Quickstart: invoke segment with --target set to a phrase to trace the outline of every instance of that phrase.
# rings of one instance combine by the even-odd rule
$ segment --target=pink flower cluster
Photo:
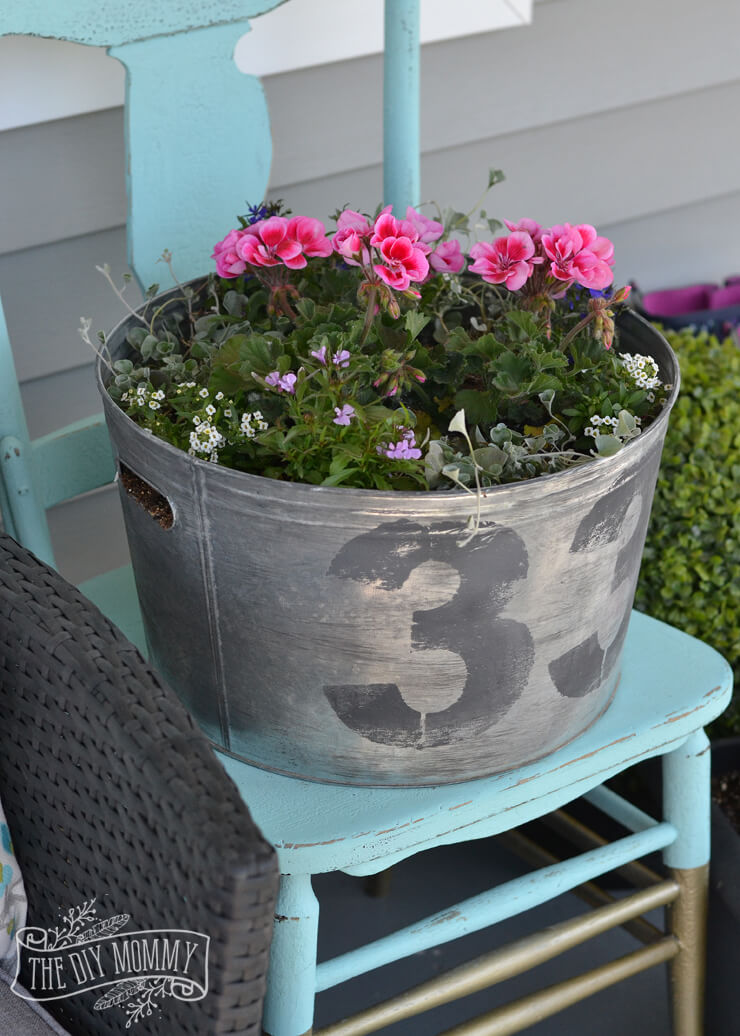
[[[343,211],[337,219],[337,230],[332,240],[334,249],[348,264],[372,268],[376,276],[396,290],[407,291],[412,283],[421,283],[429,276],[430,269],[440,272],[460,272],[465,264],[458,241],[441,242],[432,248],[445,231],[443,225],[408,207],[405,219],[399,220],[392,215],[390,206],[386,206],[372,224],[359,212],[349,209]]]
[[[278,216],[272,216],[242,229],[231,230],[222,241],[216,244],[212,257],[216,262],[218,275],[225,278],[234,278],[244,273],[248,266],[265,268],[282,265],[290,269],[301,269],[307,265],[307,257],[328,256],[332,251],[332,244],[326,236],[324,224],[318,219],[300,216],[289,219]]]
[[[572,226],[567,223],[545,230],[533,220],[525,219],[515,223],[505,221],[511,233],[490,243],[481,242],[471,248],[470,255],[475,260],[469,271],[481,274],[483,280],[496,284],[505,284],[509,290],[516,291],[528,281],[537,266],[546,264],[546,274],[556,283],[559,294],[575,283],[592,290],[603,290],[613,282],[614,247],[611,241],[598,235],[594,227],[587,224]]]
[[[387,205],[373,222],[356,210],[346,209],[338,216],[336,233],[329,240],[321,220],[301,216],[290,219],[276,215],[258,221],[243,229],[232,230],[213,248],[219,276],[233,279],[251,268],[257,270],[280,266],[293,270],[305,267],[309,257],[327,257],[334,251],[347,263],[363,268],[367,290],[383,284],[396,291],[417,294],[410,286],[423,282],[434,272],[460,273],[466,265],[458,240],[441,241],[445,227],[409,206],[404,220],[395,218]],[[490,283],[503,284],[513,292],[525,286],[537,268],[541,267],[536,289],[556,297],[573,284],[601,291],[613,282],[614,245],[588,224],[554,226],[546,230],[533,220],[523,219],[516,223],[505,221],[511,234],[489,242],[479,242],[470,249],[471,271]]]

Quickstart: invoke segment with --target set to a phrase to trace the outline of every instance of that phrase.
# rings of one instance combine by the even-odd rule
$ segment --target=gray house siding
[[[740,273],[737,235],[731,231],[740,216],[740,144],[732,130],[740,96],[736,41],[740,35],[740,6],[731,0],[624,0],[616,6],[603,0],[545,0],[536,4],[533,25],[425,46],[422,65],[422,187],[425,198],[466,210],[479,197],[490,165],[504,169],[508,179],[485,200],[489,213],[514,218],[529,215],[545,223],[565,220],[593,222],[616,242],[618,280],[634,279],[646,289]],[[93,266],[108,261],[119,277],[125,267],[122,110],[112,109],[0,132],[0,286],[32,435],[98,410],[89,352],[77,334],[80,315],[91,316],[95,327],[110,327],[124,312]],[[268,77],[264,82],[274,130],[274,156],[270,194],[285,198],[293,210],[323,217],[343,204],[372,209],[381,196],[381,58],[369,57]],[[73,578],[82,578],[126,558],[114,492],[105,490],[55,509],[50,517],[61,566]],[[235,212],[254,199],[234,198]],[[228,228],[217,227],[214,241]]]

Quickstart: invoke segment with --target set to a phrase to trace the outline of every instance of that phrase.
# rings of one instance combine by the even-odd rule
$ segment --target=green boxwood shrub
[[[705,332],[663,331],[679,358],[682,380],[681,392],[670,419],[635,602],[637,608],[707,642],[723,654],[734,668],[736,688],[740,687],[740,350],[732,338],[720,341]],[[740,732],[740,694],[736,694],[733,704],[713,726],[713,736]]]

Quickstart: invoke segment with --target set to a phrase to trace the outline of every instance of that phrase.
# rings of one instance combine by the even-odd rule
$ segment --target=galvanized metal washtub
[[[151,657],[214,742],[245,761],[308,779],[363,785],[414,786],[464,781],[530,762],[575,738],[603,712],[615,691],[664,436],[679,377],[677,361],[664,339],[641,318],[629,313],[620,322],[623,349],[652,355],[673,391],[661,416],[618,455],[561,473],[485,491],[480,532],[466,544],[465,524],[476,502],[466,493],[396,493],[290,484],[246,474],[195,459],[141,430],[105,393],[101,364],[97,370],[109,429],[119,461],[169,500],[175,518],[171,528],[163,529],[132,496],[122,490],[122,505]],[[126,319],[108,339],[114,359],[128,355]]]

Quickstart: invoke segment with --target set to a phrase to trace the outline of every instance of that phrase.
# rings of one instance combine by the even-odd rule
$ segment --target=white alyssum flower
[[[659,372],[657,364],[651,357],[639,354],[622,353],[619,357],[623,365],[632,377],[638,387],[650,390],[661,387],[662,383],[659,377]]]
[[[251,413],[247,412],[242,414],[240,424],[240,433],[248,439],[254,438],[257,432],[267,430],[268,424],[264,419],[261,411],[255,411]]]

